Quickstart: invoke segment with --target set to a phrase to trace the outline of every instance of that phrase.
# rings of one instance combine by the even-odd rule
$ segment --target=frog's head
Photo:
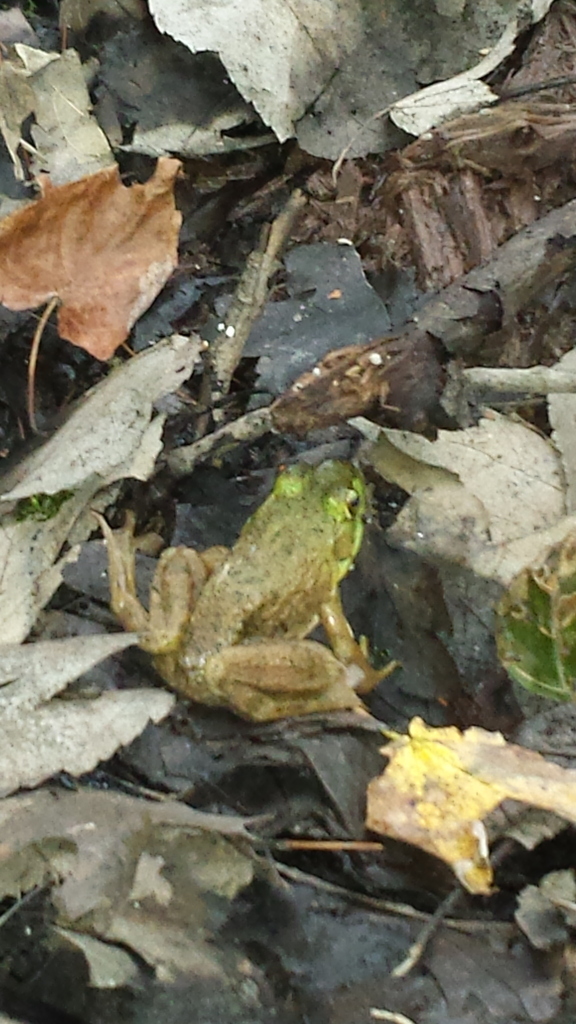
[[[277,500],[282,500],[287,504],[293,502],[294,513],[302,517],[303,529],[321,516],[324,526],[328,522],[331,528],[331,552],[336,561],[336,575],[338,582],[349,572],[362,543],[366,505],[366,485],[361,471],[349,462],[330,460],[315,467],[299,464],[289,468],[278,476],[272,493]]]

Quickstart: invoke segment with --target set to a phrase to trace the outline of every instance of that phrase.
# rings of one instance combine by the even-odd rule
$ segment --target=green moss
[[[72,497],[74,492],[70,490],[63,490],[54,494],[46,494],[42,493],[28,497],[19,501],[16,508],[15,515],[18,522],[29,520],[41,521],[45,521],[49,520],[55,516],[66,501]]]

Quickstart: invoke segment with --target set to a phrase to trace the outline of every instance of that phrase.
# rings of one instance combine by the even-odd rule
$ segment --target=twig
[[[59,298],[55,295],[49,302],[41,316],[36,329],[32,343],[30,354],[28,372],[27,410],[30,426],[34,433],[38,433],[35,415],[35,404],[34,399],[35,377],[38,355],[40,343],[47,321],[59,302]]]
[[[259,248],[249,255],[218,338],[211,347],[210,360],[216,383],[216,389],[212,396],[213,405],[223,394],[228,393],[233,376],[254,323],[261,314],[269,294],[269,279],[277,268],[277,261],[288,239],[296,217],[307,201],[301,191],[297,189],[290,197],[285,207],[272,224],[264,229]]]
[[[374,114],[362,123],[360,127],[352,137],[347,145],[341,152],[333,165],[332,172],[332,180],[335,185],[343,164],[347,157],[351,149],[368,126],[373,122],[389,114],[392,109],[393,105],[392,103]]]
[[[415,942],[411,945],[405,958],[391,971],[391,977],[398,978],[405,977],[421,958],[429,941],[450,912],[455,909],[462,896],[462,890],[458,887],[453,890],[441,903],[422,930]]]
[[[382,1020],[390,1022],[393,1024],[415,1024],[414,1020],[402,1014],[377,1008],[370,1008],[370,1017],[375,1020]]]
[[[277,861],[276,866],[279,874],[296,883],[312,886],[320,890],[343,897],[355,903],[376,910],[430,923],[435,916],[415,908],[408,904],[370,896],[350,890],[344,887]],[[442,922],[446,927],[468,934],[495,930],[500,936],[509,937],[515,933],[515,926],[507,922],[444,918]]]
[[[576,84],[576,76],[572,75],[567,75],[556,78],[535,82],[520,86],[513,85],[502,94],[496,102],[500,104],[509,100],[530,94],[551,89],[561,88],[567,85]]]
[[[569,75],[521,86],[512,87],[495,100],[495,104],[501,105],[510,100],[529,94],[550,89],[556,89],[576,82],[576,76]],[[339,155],[332,168],[332,178],[335,185],[344,162],[353,146],[365,130],[373,122],[391,113],[396,101],[372,115],[362,123],[349,142]],[[454,118],[458,117],[455,113]]]
[[[41,891],[41,886],[36,886],[30,890],[24,895],[15,901],[13,905],[0,916],[0,928],[16,913],[36,895]]]
[[[241,441],[252,441],[269,432],[274,430],[270,414],[270,407],[266,407],[251,412],[186,446],[174,450],[167,455],[167,462],[170,469],[176,476],[183,476],[189,473],[197,462],[205,459],[212,450],[218,446],[233,445]]]
[[[271,846],[274,850],[297,851],[309,851],[324,852],[328,851],[345,852],[355,851],[360,852],[381,852],[384,848],[383,843],[365,840],[322,840],[300,839],[286,839],[284,840],[275,840]]]
[[[476,390],[500,393],[518,393],[524,396],[535,396],[553,393],[569,393],[576,392],[576,372],[557,367],[535,366],[528,368],[502,368],[476,367],[464,369],[462,375],[465,383]]]

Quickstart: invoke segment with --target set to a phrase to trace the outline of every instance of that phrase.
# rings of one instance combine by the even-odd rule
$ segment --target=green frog
[[[233,548],[214,547],[202,553],[184,547],[168,548],[160,557],[151,590],[148,613],[136,597],[134,554],[136,545],[132,518],[121,531],[114,531],[99,517],[108,547],[111,606],[125,628],[140,632],[140,646],[154,655],[154,664],[170,687],[196,702],[229,708],[246,719],[263,721],[329,710],[363,707],[359,694],[369,691],[391,668],[373,669],[362,645],[357,642],[340,603],[339,583],[352,567],[362,541],[367,489],[360,470],[348,462],[328,461],[316,467],[300,464],[281,471],[269,496],[247,522]],[[322,623],[331,647],[305,638],[318,623]]]

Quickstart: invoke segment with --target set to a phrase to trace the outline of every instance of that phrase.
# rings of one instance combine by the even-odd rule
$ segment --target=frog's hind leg
[[[167,548],[160,556],[150,592],[149,626],[141,641],[141,646],[152,653],[159,654],[169,653],[182,647],[183,640],[199,594],[210,572],[202,556],[192,549],[184,547]]]
[[[127,514],[125,526],[122,530],[113,531],[104,517],[94,511],[94,514],[99,523],[105,540],[108,554],[108,571],[112,610],[126,630],[142,633],[148,626],[148,614],[137,598],[135,579],[135,558],[134,517],[132,513]]]
[[[206,659],[205,676],[211,703],[221,703],[249,720],[263,721],[324,711],[362,708],[361,701],[349,684],[347,670],[323,644],[309,640],[264,639],[248,641],[213,653]]]
[[[97,515],[108,549],[111,607],[125,628],[140,633],[140,646],[154,655],[168,653],[179,647],[197,596],[210,570],[195,551],[183,547],[166,549],[159,558],[150,593],[150,610],[146,611],[137,597],[135,574],[135,552],[139,544],[134,535],[135,520],[133,514],[128,512],[124,529],[113,531],[102,516]]]

